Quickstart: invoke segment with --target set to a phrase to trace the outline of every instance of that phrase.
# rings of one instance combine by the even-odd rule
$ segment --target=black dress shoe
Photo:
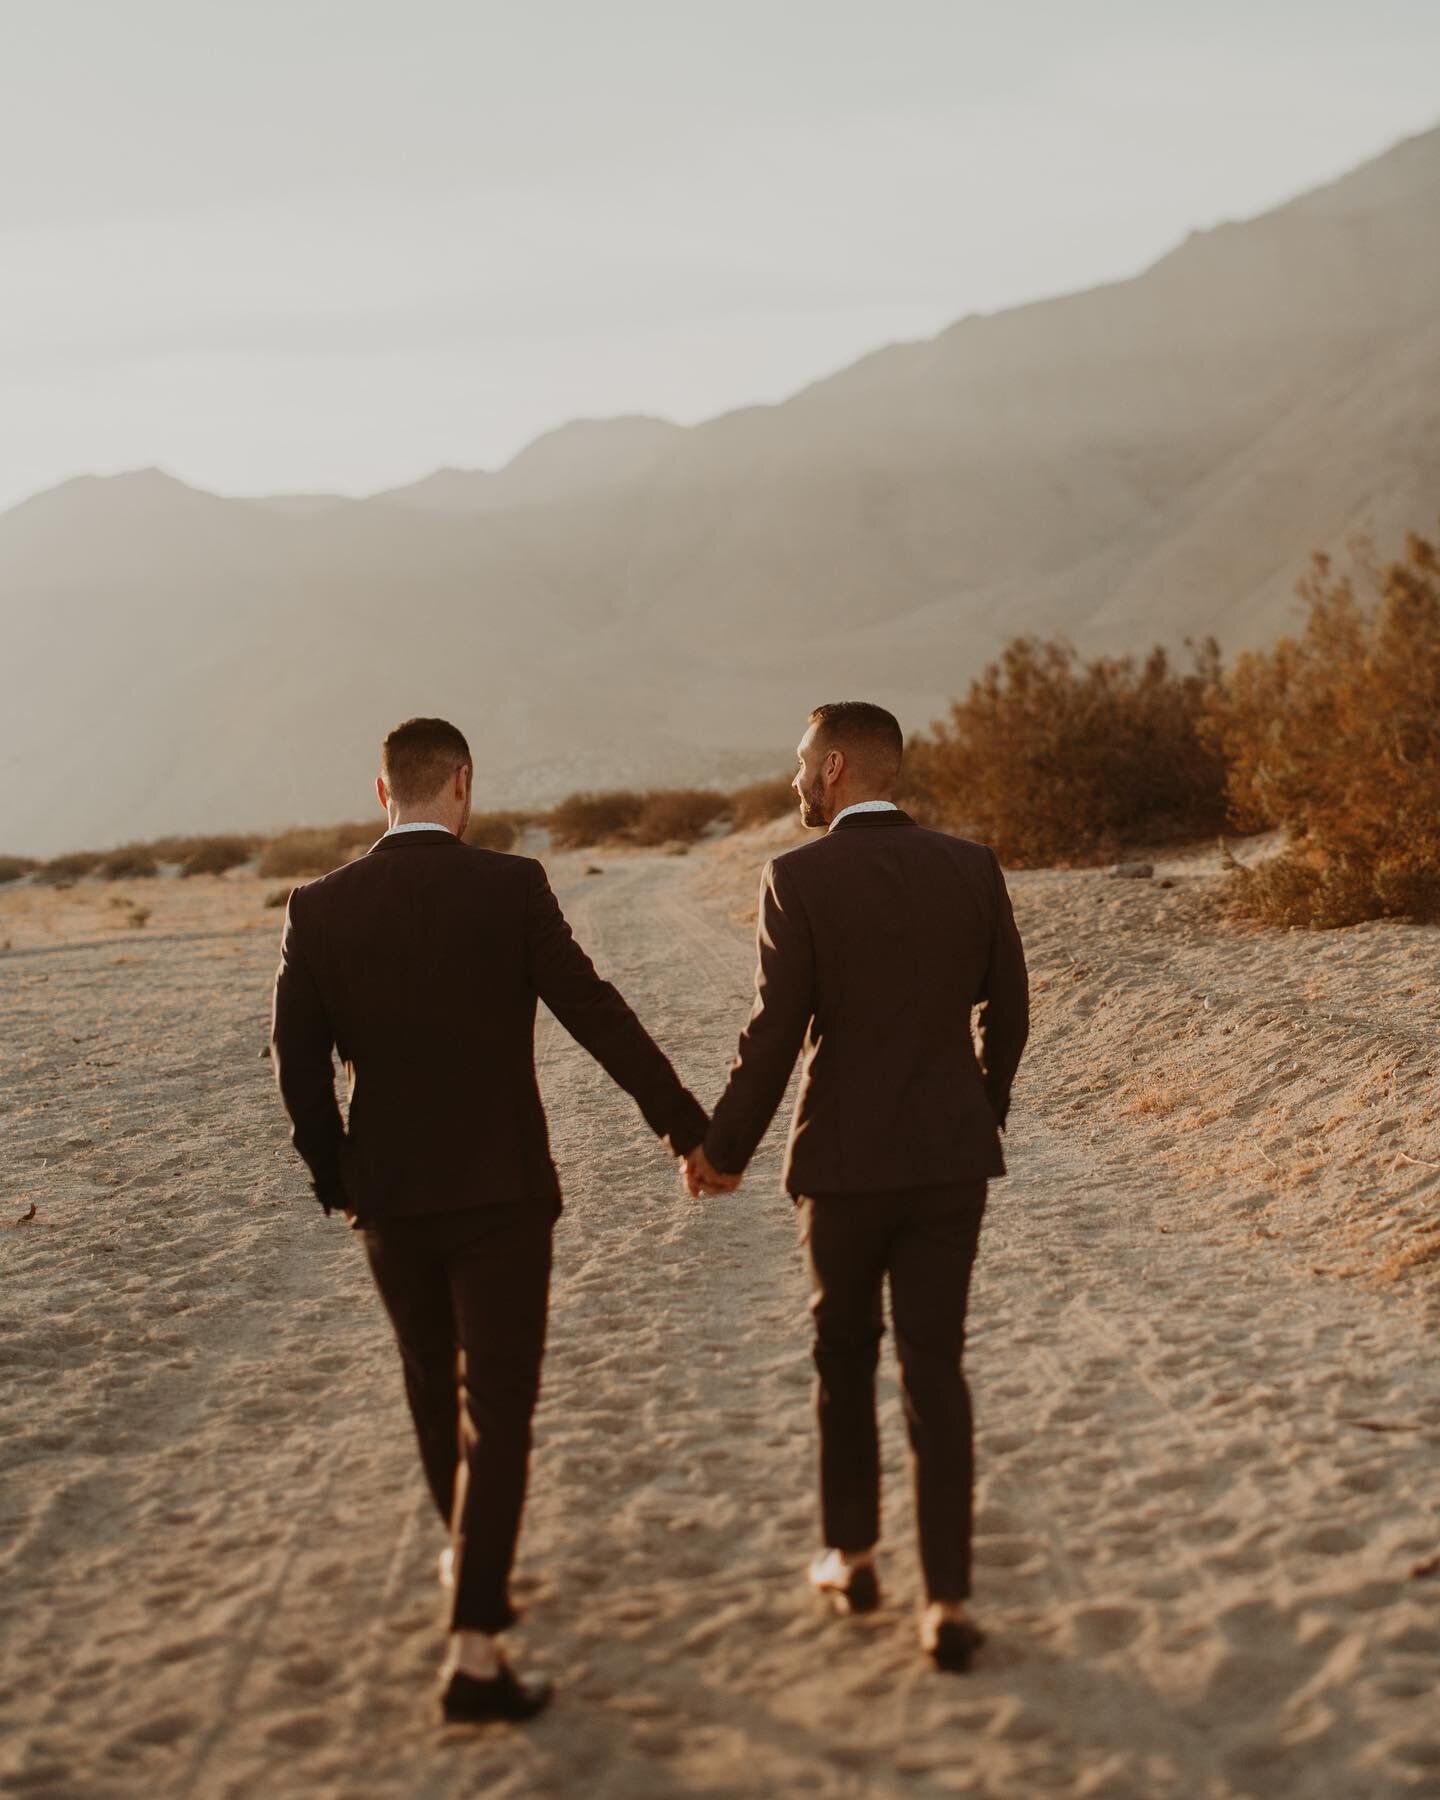
[[[457,1670],[451,1676],[440,1702],[447,1722],[523,1721],[534,1717],[548,1705],[553,1696],[553,1682],[543,1677],[525,1679],[518,1676],[503,1662],[496,1677],[479,1679]]]
[[[974,1654],[986,1641],[984,1631],[969,1621],[942,1620],[925,1638],[924,1645],[937,1668],[952,1672],[963,1672],[969,1668]]]

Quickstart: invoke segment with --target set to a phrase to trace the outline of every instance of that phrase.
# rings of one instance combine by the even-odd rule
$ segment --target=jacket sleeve
[[[270,1046],[274,1072],[281,1098],[292,1126],[291,1141],[311,1172],[313,1189],[326,1214],[345,1205],[338,1163],[345,1130],[335,1095],[332,1053],[335,1036],[303,945],[297,918],[297,888],[287,904],[280,959],[274,989]]]
[[[979,999],[983,1006],[979,1026],[985,1089],[998,1123],[1006,1125],[1012,1086],[1030,1030],[1028,977],[1023,950],[1006,884],[993,851],[987,851],[994,885],[994,917],[986,976]]]
[[[529,977],[535,991],[570,1034],[636,1102],[648,1125],[677,1156],[688,1154],[704,1137],[708,1117],[698,1101],[683,1085],[672,1066],[615,987],[599,976],[586,952],[576,942],[540,863],[534,861],[527,899],[526,934]]]
[[[705,1142],[706,1156],[718,1173],[742,1173],[769,1127],[782,1098],[814,1012],[815,958],[810,926],[782,859],[766,864],[760,883],[755,999]]]

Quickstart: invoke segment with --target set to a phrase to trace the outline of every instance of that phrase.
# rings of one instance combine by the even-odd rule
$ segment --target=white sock
[[[495,1639],[488,1634],[475,1631],[461,1630],[450,1633],[449,1646],[442,1672],[445,1676],[458,1672],[479,1680],[493,1679],[499,1674],[502,1660]]]

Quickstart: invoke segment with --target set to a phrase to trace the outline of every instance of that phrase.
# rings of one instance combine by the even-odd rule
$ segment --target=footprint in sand
[[[156,1715],[130,1731],[122,1743],[163,1746],[173,1744],[191,1733],[198,1727],[199,1721],[196,1715],[182,1711],[171,1711]]]
[[[1068,1635],[1076,1650],[1086,1656],[1101,1655],[1123,1650],[1138,1637],[1145,1624],[1145,1615],[1139,1608],[1123,1605],[1097,1605],[1083,1608],[1072,1615],[1068,1622]]]
[[[221,1645],[225,1640],[214,1634],[179,1640],[159,1647],[149,1659],[152,1663],[163,1666],[173,1665],[192,1660]]]
[[[988,1566],[1026,1572],[1039,1567],[1043,1561],[1042,1547],[1029,1538],[1017,1537],[995,1537],[984,1540],[976,1546],[977,1560]]]
[[[1072,1400],[1060,1404],[1050,1409],[1048,1416],[1048,1423],[1081,1423],[1094,1417],[1095,1409],[1094,1403],[1084,1400]]]
[[[305,1750],[318,1748],[329,1740],[331,1733],[331,1722],[321,1714],[296,1714],[272,1726],[266,1734],[269,1741],[290,1748]]]
[[[279,1672],[277,1685],[283,1688],[297,1687],[311,1692],[329,1686],[335,1678],[336,1668],[332,1661],[313,1656],[300,1656],[292,1659],[283,1664]]]
[[[1336,1525],[1324,1525],[1300,1535],[1292,1541],[1292,1548],[1314,1555],[1335,1556],[1347,1554],[1364,1548],[1366,1539],[1358,1532],[1348,1527]]]

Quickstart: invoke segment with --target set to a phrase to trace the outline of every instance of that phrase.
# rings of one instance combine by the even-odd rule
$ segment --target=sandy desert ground
[[[793,1214],[778,1188],[778,1129],[735,1198],[693,1204],[631,1105],[548,1018],[538,1047],[567,1198],[520,1588],[529,1612],[516,1653],[559,1677],[555,1709],[526,1730],[440,1728],[432,1708],[443,1613],[433,1569],[440,1536],[423,1494],[388,1332],[353,1238],[308,1201],[262,1057],[279,917],[255,877],[0,891],[0,1201],[0,1791],[39,1796],[615,1796],[1095,1795],[1112,1800],[1373,1800],[1440,1793],[1440,1370],[1440,1149],[1434,1076],[1440,931],[1384,924],[1316,937],[1243,931],[1216,918],[1212,863],[1182,856],[1159,865],[1168,886],[1049,871],[1012,878],[1036,987],[1036,1035],[1017,1095],[1009,1180],[994,1187],[974,1297],[970,1360],[981,1436],[977,1600],[992,1640],[968,1677],[930,1672],[914,1647],[917,1582],[896,1390],[886,1372],[887,1607],[864,1623],[831,1619],[800,1580],[815,1538],[806,1320]],[[714,1092],[748,1002],[752,957],[747,920],[764,834],[687,856],[555,857],[551,874],[578,931],[704,1097]]]

